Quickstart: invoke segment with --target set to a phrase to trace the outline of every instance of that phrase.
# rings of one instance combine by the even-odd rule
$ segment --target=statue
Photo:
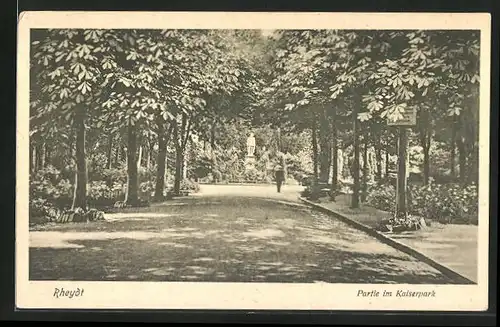
[[[254,156],[255,146],[255,138],[253,133],[250,133],[250,135],[247,140],[247,155],[248,157],[252,157]]]

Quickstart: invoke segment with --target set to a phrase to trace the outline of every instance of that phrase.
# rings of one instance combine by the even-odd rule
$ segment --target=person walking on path
[[[275,177],[277,188],[277,192],[280,193],[282,184],[283,184],[284,180],[284,169],[279,165],[277,165],[275,169]]]

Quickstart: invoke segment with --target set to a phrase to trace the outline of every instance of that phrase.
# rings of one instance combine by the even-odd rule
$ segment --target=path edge
[[[320,211],[336,218],[344,222],[357,229],[362,231],[371,236],[376,238],[382,242],[417,259],[427,264],[436,269],[452,280],[460,284],[470,284],[477,285],[477,283],[449,268],[445,266],[426,255],[405,244],[390,237],[370,227],[335,211],[301,197],[299,197],[299,200]]]

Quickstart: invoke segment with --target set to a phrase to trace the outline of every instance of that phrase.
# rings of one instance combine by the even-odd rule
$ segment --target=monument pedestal
[[[245,164],[245,171],[247,171],[251,170],[255,168],[255,164],[256,160],[255,161],[255,156],[249,156],[247,155],[245,159],[244,166]]]

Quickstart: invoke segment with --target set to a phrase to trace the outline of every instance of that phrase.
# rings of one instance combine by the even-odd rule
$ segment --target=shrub
[[[173,184],[175,180],[175,176],[172,174],[167,174],[165,178],[165,185],[173,185]]]
[[[431,184],[418,188],[411,188],[411,212],[418,215],[428,218],[438,220],[445,222],[464,223],[476,223],[478,212],[478,190],[475,184],[464,186],[456,184]]]
[[[127,181],[127,172],[125,168],[121,167],[122,168],[118,168],[104,169],[101,174],[103,180],[110,182],[111,184],[118,183],[125,184]]]
[[[149,198],[153,195],[155,188],[155,184],[153,181],[149,180],[141,183],[140,182],[139,190],[140,194],[145,197],[148,198]]]
[[[150,193],[154,191],[155,185],[154,181],[148,180],[149,181],[142,182],[139,187],[140,191],[140,192],[145,193]]]
[[[140,181],[153,181],[153,183],[156,179],[156,175],[157,173],[155,169],[149,169],[142,167],[140,167],[138,171]],[[126,177],[126,171],[125,173],[125,179]]]
[[[39,171],[35,174],[31,176],[30,185],[30,202],[40,199],[42,199],[49,205],[60,208],[62,209],[71,205],[72,199],[73,188],[71,184],[67,179],[63,179],[59,170],[51,166],[50,166]]]
[[[55,209],[64,209],[70,207],[72,203],[73,188],[69,180],[65,179],[59,170],[52,166],[49,166],[30,176],[30,188],[29,211],[29,215],[30,223],[43,223],[49,221],[48,217],[51,210]]]
[[[394,186],[390,184],[380,184],[372,187],[367,197],[366,202],[368,205],[381,210],[390,212],[394,212],[395,208],[395,198],[396,194]]]
[[[264,176],[263,175],[261,172],[254,168],[253,169],[249,169],[244,172],[243,176],[243,180],[246,182],[251,182],[256,183],[262,181]]]
[[[262,177],[262,182],[269,184],[273,183],[274,177],[270,175],[267,175]]]
[[[49,212],[52,207],[53,209],[53,205],[49,203],[46,199],[40,198],[34,198],[36,199],[31,199],[29,203],[29,219],[31,223],[40,223],[47,222],[48,220]]]
[[[102,172],[106,168],[106,164],[108,160],[107,156],[103,153],[99,151],[91,151],[86,155],[87,167],[87,177],[89,181],[102,180],[103,178]]]
[[[335,191],[334,189],[335,194],[351,194],[352,192],[352,188],[350,184],[342,181],[341,180],[337,180],[336,186]],[[372,189],[373,185],[369,185],[368,188],[369,192]]]
[[[309,186],[312,185],[313,179],[311,176],[303,176],[300,180],[301,185],[305,186]]]
[[[432,183],[426,186],[418,186],[410,185],[409,188],[408,200],[409,214],[443,222],[460,223],[477,223],[478,207],[478,193],[476,184],[469,185],[465,187],[459,184],[434,184]],[[394,212],[395,208],[395,199],[396,195],[394,186],[387,184],[375,185],[371,190],[367,198],[367,205],[389,212]]]
[[[110,193],[112,193],[111,188],[103,181],[93,181],[88,184],[88,189],[87,194],[90,200],[91,199],[97,199],[109,197]]]
[[[191,192],[195,193],[199,192],[200,188],[199,184],[189,179],[183,179],[180,184],[180,189],[183,190],[187,190]]]
[[[221,172],[217,169],[213,171],[213,178],[215,182],[220,182],[222,181],[222,177],[223,177]]]
[[[95,207],[104,207],[111,206],[119,199],[124,197],[124,190],[122,185],[116,182],[113,187],[108,186],[107,182],[103,181],[93,181],[88,184],[87,193],[87,200],[90,206]]]
[[[118,182],[114,182],[111,188],[112,191],[116,194],[116,193],[120,193],[125,194],[127,186],[127,184],[125,183]]]
[[[76,172],[76,167],[74,164],[70,164],[62,167],[60,171],[60,176],[62,179],[66,179],[72,182],[74,181]]]

